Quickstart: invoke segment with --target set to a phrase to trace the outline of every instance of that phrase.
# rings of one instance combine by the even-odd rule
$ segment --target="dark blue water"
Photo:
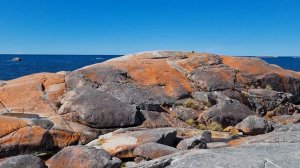
[[[112,58],[120,56],[121,55],[0,55],[0,80],[7,80],[17,78],[22,76],[40,72],[51,72],[68,71],[72,71],[83,67],[89,65],[102,62]],[[17,63],[10,60],[15,57],[19,57],[23,60]]]
[[[41,72],[51,72],[68,71],[72,71],[79,68],[89,65],[102,62],[112,58],[120,56],[121,55],[0,55],[0,80],[7,80],[17,78],[26,75]],[[284,68],[300,72],[300,57],[262,57],[263,60],[269,63],[276,64]],[[10,60],[15,57],[21,57],[23,61],[19,62],[14,62]]]
[[[262,59],[266,62],[271,64],[275,64],[278,65],[283,68],[286,69],[292,70],[300,72],[300,57],[261,57],[261,59]]]

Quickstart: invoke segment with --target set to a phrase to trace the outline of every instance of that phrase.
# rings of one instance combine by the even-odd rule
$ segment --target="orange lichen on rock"
[[[173,68],[168,64],[166,59],[154,59],[146,58],[142,59],[140,58],[138,59],[129,59],[125,61],[121,60],[120,61],[116,60],[107,63],[118,69],[128,72],[129,76],[135,81],[136,81],[138,85],[145,86],[162,86],[166,94],[172,97],[176,96],[177,89],[183,89],[188,92],[193,91],[188,80],[185,75]]]
[[[28,126],[21,128],[14,132],[0,139],[0,142],[1,146],[9,146],[12,148],[16,146],[29,146],[38,147],[42,144],[43,140],[43,135],[48,131],[38,126]]]
[[[222,56],[221,56],[223,64],[224,64],[230,67],[230,68],[237,69],[242,72],[245,72],[252,75],[259,75],[266,74],[271,72],[276,73],[281,76],[291,76],[296,78],[300,77],[300,73],[298,73],[288,70],[286,70],[278,66],[270,64],[265,63],[265,62],[258,58],[254,58],[244,57],[245,58],[240,57]]]
[[[6,106],[11,112],[35,112],[47,115],[46,113],[53,112],[52,104],[55,104],[60,98],[65,91],[64,80],[64,75],[60,74],[44,73],[39,73],[41,74],[36,74],[22,77],[11,81],[7,81],[5,85],[0,88],[0,102]]]
[[[59,130],[50,130],[49,132],[51,135],[53,139],[54,143],[54,145],[60,148],[62,148],[71,145],[78,144],[78,142],[80,138],[80,133],[76,133],[67,131]]]
[[[226,143],[230,146],[238,146],[242,145],[244,141],[243,140],[242,138],[238,139],[232,140]]]
[[[22,119],[12,117],[8,117],[3,115],[0,115],[0,138],[9,134],[19,129],[28,125],[29,125],[29,123]]]
[[[176,64],[181,67],[186,71],[189,73],[194,70],[198,68],[199,66],[204,65],[215,65],[219,63],[220,63],[219,59],[216,55],[205,53],[187,53],[187,58],[185,59],[180,59],[176,61]]]

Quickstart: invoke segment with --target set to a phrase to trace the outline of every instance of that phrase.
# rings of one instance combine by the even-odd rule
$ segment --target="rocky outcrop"
[[[51,167],[64,167],[69,164],[76,166],[90,167],[94,165],[102,167],[119,166],[121,161],[113,157],[118,157],[124,161],[136,161],[138,166],[145,167],[180,167],[205,166],[219,166],[240,167],[240,160],[245,160],[253,155],[253,159],[246,161],[245,167],[250,167],[252,161],[254,167],[265,166],[272,163],[285,166],[285,160],[280,164],[282,156],[285,152],[286,142],[297,146],[299,139],[297,135],[299,130],[300,94],[300,73],[283,69],[277,66],[268,64],[257,58],[234,57],[203,53],[162,51],[163,52],[148,52],[128,55],[97,64],[87,66],[69,73],[45,73],[35,74],[8,81],[0,82],[0,159],[7,157],[24,154],[34,154],[38,156],[54,156],[46,162]],[[262,148],[271,151],[276,147],[282,151],[282,155],[275,152],[270,155],[259,149],[258,143],[263,143]],[[263,160],[254,156],[255,152],[251,148],[258,150],[258,154],[269,160]],[[212,138],[203,138],[204,134],[209,129]],[[96,163],[96,156],[102,158],[102,162]],[[214,162],[211,158],[220,158],[219,162]],[[81,157],[85,157],[85,161],[75,160]],[[237,160],[233,159],[240,155],[241,159]],[[233,157],[227,154],[233,152]],[[181,151],[186,149],[193,149],[188,151]],[[95,147],[78,146],[86,145]],[[248,144],[253,146],[243,147]],[[137,165],[132,162],[131,166]],[[240,146],[235,148],[229,146]],[[204,150],[198,148],[209,148]],[[208,160],[197,159],[203,158]]]

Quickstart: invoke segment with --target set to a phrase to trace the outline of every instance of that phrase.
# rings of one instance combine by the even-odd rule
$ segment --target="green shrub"
[[[213,122],[206,125],[202,124],[200,124],[198,125],[197,128],[203,130],[219,131],[223,131],[223,129],[222,125],[216,122]]]
[[[185,121],[185,123],[191,126],[194,126],[196,122],[194,119],[189,119]]]
[[[222,131],[223,129],[222,125],[216,122],[213,122],[207,125],[207,126],[209,130],[216,131]]]
[[[187,99],[184,103],[184,106],[188,108],[190,108],[197,109],[198,107],[197,102],[196,104],[195,100],[191,99]]]

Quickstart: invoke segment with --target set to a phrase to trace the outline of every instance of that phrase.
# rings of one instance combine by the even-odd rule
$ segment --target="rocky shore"
[[[31,168],[84,168],[111,168],[126,167],[161,168],[165,167],[184,168],[200,167],[209,168],[221,167],[246,168],[254,167],[299,168],[300,161],[300,73],[283,69],[277,66],[268,64],[257,58],[223,56],[204,53],[163,51],[165,52],[148,52],[128,55],[78,69],[72,72],[46,73],[35,74],[8,81],[0,81],[0,168],[16,168],[20,167]]]

